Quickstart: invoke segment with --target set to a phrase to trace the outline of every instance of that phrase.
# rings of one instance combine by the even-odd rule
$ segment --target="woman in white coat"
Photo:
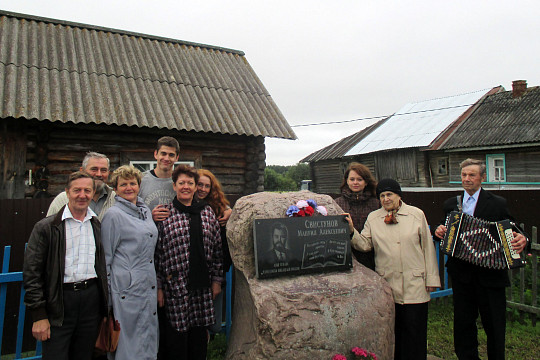
[[[405,204],[401,199],[401,187],[394,179],[382,179],[377,186],[377,195],[383,207],[369,214],[360,236],[356,233],[352,240],[352,246],[361,251],[375,250],[375,271],[385,279],[391,286],[395,304],[395,354],[394,359],[427,359],[427,326],[428,304],[430,297],[430,292],[441,286],[436,256],[432,239],[424,213],[418,208]]]
[[[152,219],[151,211],[138,196],[141,179],[141,172],[132,166],[121,166],[112,174],[111,181],[116,194],[115,203],[105,214],[101,226],[102,240],[105,250],[109,289],[109,302],[112,306],[115,318],[120,322],[121,330],[117,351],[108,354],[108,359],[123,360],[153,360],[157,359],[158,341],[157,292],[156,275],[154,265],[154,251],[158,235],[158,231]]]

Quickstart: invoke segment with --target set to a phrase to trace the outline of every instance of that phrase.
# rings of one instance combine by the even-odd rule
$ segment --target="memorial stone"
[[[358,346],[374,352],[381,360],[393,358],[394,336],[394,303],[390,287],[379,275],[353,260],[353,269],[316,274],[290,275],[275,278],[259,279],[256,274],[253,228],[256,221],[281,217],[287,221],[285,213],[288,207],[300,200],[314,199],[317,203],[327,208],[329,217],[320,216],[301,218],[310,220],[331,219],[343,212],[331,197],[304,191],[290,193],[258,193],[243,197],[236,202],[227,226],[228,243],[235,269],[235,283],[232,327],[226,356],[227,360],[261,359],[288,360],[301,360],[330,359],[337,353],[348,353],[352,347]],[[311,266],[327,260],[316,261],[313,256]]]

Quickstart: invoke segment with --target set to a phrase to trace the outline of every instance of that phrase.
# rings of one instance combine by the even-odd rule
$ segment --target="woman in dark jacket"
[[[207,327],[215,323],[213,301],[220,292],[223,279],[223,259],[219,224],[213,211],[205,201],[194,198],[199,177],[195,168],[185,165],[178,165],[172,175],[173,187],[177,195],[171,204],[165,206],[170,212],[169,217],[158,224],[159,235],[155,253],[158,290],[158,306],[164,306],[167,320],[165,327],[165,359],[178,359],[205,360],[207,349]]]
[[[341,188],[341,197],[334,199],[337,203],[345,212],[350,214],[356,230],[361,233],[369,213],[380,208],[380,203],[376,196],[376,189],[377,183],[370,171],[365,165],[353,161],[348,167],[344,174]],[[373,250],[365,253],[352,249],[354,255],[358,262],[372,270],[375,270],[374,254]]]

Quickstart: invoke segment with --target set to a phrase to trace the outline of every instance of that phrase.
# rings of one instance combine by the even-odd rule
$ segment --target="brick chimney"
[[[513,90],[512,91],[513,94],[513,98],[516,98],[520,97],[524,94],[527,89],[527,84],[526,80],[516,80],[512,82],[512,86]]]

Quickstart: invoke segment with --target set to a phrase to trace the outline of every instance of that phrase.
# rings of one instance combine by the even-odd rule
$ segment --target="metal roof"
[[[229,49],[70,22],[0,11],[0,118],[8,117],[78,123],[112,124],[143,127],[153,127],[169,129],[296,139],[296,135],[247,61],[243,52]]]
[[[502,92],[488,96],[479,106],[473,114],[454,131],[440,149],[449,149],[508,145],[530,143],[538,143],[540,139],[540,87],[530,87],[521,97],[513,98],[512,91]]]
[[[374,124],[373,124],[354,134],[344,138],[313,153],[300,160],[300,162],[311,162],[339,158],[343,157],[348,151],[368,134],[387,119],[383,119]]]
[[[387,150],[406,148],[427,147],[450,125],[489,91],[489,89],[448,97],[440,98],[407,104],[348,151],[345,156],[357,155]]]

